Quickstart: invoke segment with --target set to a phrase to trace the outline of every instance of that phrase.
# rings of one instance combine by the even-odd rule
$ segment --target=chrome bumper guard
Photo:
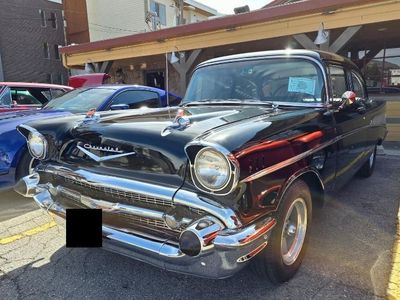
[[[217,207],[217,212],[194,222],[187,227],[186,231],[191,231],[202,241],[199,253],[193,257],[182,252],[180,246],[166,240],[162,241],[154,240],[139,234],[102,225],[103,239],[103,248],[153,265],[170,271],[210,278],[225,278],[233,275],[247,264],[249,260],[266,247],[272,228],[276,225],[276,220],[270,217],[258,221],[246,227],[240,226],[232,227],[231,219],[218,219],[214,218],[226,214],[231,218],[229,210],[225,211],[222,207]],[[64,207],[57,203],[53,198],[55,188],[50,184],[39,184],[40,178],[39,173],[34,173],[23,178],[16,184],[15,189],[18,193],[26,197],[32,197],[38,205],[52,215],[58,216],[54,219],[59,223],[64,223],[66,211]],[[174,202],[187,204],[192,200],[198,208],[205,209],[196,194],[186,191],[179,191],[175,196],[183,195],[177,202],[175,197]],[[104,205],[105,201],[93,199],[86,197],[86,201],[81,201],[89,208],[110,208]],[[123,208],[125,213],[132,209],[134,214],[139,208],[128,206]],[[207,228],[197,225],[205,221],[211,225]],[[209,203],[205,203],[206,211],[212,210]],[[117,210],[121,208],[117,203]]]

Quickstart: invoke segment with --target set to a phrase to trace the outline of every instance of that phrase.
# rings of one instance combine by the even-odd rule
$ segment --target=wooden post
[[[179,57],[179,62],[172,64],[174,68],[179,74],[179,90],[182,96],[185,93],[187,84],[187,73],[200,53],[201,53],[201,49],[197,49],[193,51],[192,52],[188,58],[186,60],[186,56],[184,57]]]

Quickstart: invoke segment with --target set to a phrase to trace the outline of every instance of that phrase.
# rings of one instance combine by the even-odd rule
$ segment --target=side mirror
[[[339,105],[339,110],[342,110],[346,108],[346,107],[350,107],[355,103],[356,99],[356,94],[352,91],[347,91],[343,93],[341,99],[342,97],[342,102],[340,106]]]
[[[127,104],[113,104],[115,105],[111,105],[110,110],[124,110],[129,109],[129,105]]]

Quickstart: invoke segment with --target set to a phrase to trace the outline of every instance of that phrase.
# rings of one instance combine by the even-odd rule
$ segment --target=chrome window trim
[[[286,55],[280,54],[282,55],[265,56],[261,55],[256,57],[250,57],[230,59],[222,61],[212,62],[197,66],[193,71],[192,75],[198,70],[205,67],[222,64],[238,62],[249,61],[275,59],[290,58],[299,59],[303,59],[311,61],[316,64],[322,73],[323,81],[324,81],[325,93],[326,97],[324,102],[321,98],[321,103],[316,103],[312,104],[291,102],[286,102],[272,101],[275,103],[284,105],[285,103],[291,106],[308,107],[323,107],[325,108],[330,107],[329,98],[330,96],[328,84],[328,76],[327,71],[321,60],[305,55],[292,55],[290,54]],[[185,104],[184,99],[182,99],[181,105]]]

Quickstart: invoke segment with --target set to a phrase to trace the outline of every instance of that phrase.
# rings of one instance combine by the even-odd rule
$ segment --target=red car
[[[52,99],[59,96],[68,91],[73,90],[73,88],[68,86],[51,84],[39,83],[10,82],[9,82],[0,82],[0,113],[4,112],[20,110],[24,110],[40,108]]]

